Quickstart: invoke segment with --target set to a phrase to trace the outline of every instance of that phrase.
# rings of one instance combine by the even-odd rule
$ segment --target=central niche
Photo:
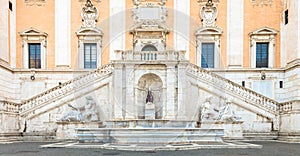
[[[149,96],[149,92],[150,93],[152,97],[153,103],[155,106],[155,119],[162,119],[162,115],[163,109],[162,111],[163,101],[163,83],[159,76],[158,76],[155,74],[149,73],[151,74],[146,74],[144,75],[139,79],[137,89],[136,88],[137,94],[136,98],[137,100],[137,113],[138,119],[145,119],[145,105],[147,104],[146,99],[147,101],[147,96]]]

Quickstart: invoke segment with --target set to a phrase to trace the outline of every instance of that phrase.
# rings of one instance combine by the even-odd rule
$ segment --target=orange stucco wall
[[[17,31],[16,38],[17,42],[16,49],[17,53],[16,60],[16,64],[17,68],[22,68],[22,63],[23,65],[22,58],[22,39],[20,35],[18,33],[23,31],[31,27],[35,28],[48,34],[47,41],[47,55],[46,53],[47,59],[47,68],[50,69],[54,68],[55,56],[54,48],[55,46],[55,13],[54,15],[55,5],[54,0],[49,0],[44,4],[40,6],[36,5],[28,5],[23,1],[17,1],[16,8],[16,20],[17,18],[16,25],[16,33]]]
[[[174,5],[174,1],[172,0],[168,0],[165,5],[168,10],[168,14],[166,23],[167,25],[170,29],[171,30],[169,34],[167,35],[166,40],[167,44],[166,42],[166,49],[169,50],[173,50],[174,48],[174,34],[173,30],[174,26],[174,10],[173,12]]]
[[[277,36],[276,37],[276,42],[274,58],[275,67],[280,67],[280,25],[281,19],[282,5],[281,1],[274,1],[273,0],[272,5],[264,6],[255,6],[250,2],[252,1],[244,1],[244,55],[244,67],[246,68],[250,67],[250,38],[249,34],[253,31],[266,26],[274,29],[278,31],[279,31]]]
[[[82,24],[81,15],[81,11],[85,4],[85,1],[81,2],[77,1],[71,1],[71,64],[72,68],[76,68],[78,64],[78,38],[76,34],[76,31],[78,31]],[[102,60],[102,64],[104,64],[108,63],[109,57],[109,48],[107,45],[109,38],[109,0],[103,0],[99,3],[93,1],[93,5],[97,7],[99,14],[98,23],[97,21],[97,26],[100,27],[103,33],[102,56],[101,54]]]
[[[201,6],[202,4],[205,5],[205,3],[202,3],[200,4],[196,1],[191,0],[190,3],[190,17],[191,15],[190,22],[190,56],[189,60],[190,59],[192,63],[196,63],[196,56],[197,58],[196,49],[196,40],[195,33],[198,28],[202,25],[200,17],[200,12]],[[216,24],[218,27],[222,28],[223,32],[221,36],[221,41],[220,45],[221,53],[221,66],[225,66],[226,62],[226,45],[227,23],[227,2],[225,1],[221,1],[218,3],[215,4],[218,6],[218,14]]]
[[[133,1],[131,0],[126,0],[126,42],[125,49],[128,50],[133,48],[133,35],[129,33],[129,30],[133,25],[132,12],[131,11],[134,7]]]
[[[33,27],[48,34],[47,41],[47,69],[53,69],[55,65],[55,7],[55,0],[50,0],[41,6],[35,5],[28,5],[23,1],[17,1],[17,12],[16,16],[17,20],[16,32],[21,32],[26,29]],[[282,5],[281,1],[273,1],[271,6],[253,6],[251,1],[244,0],[244,54],[243,52],[244,67],[250,67],[250,44],[249,33],[255,30],[265,26],[275,29],[279,31],[280,27],[282,9]],[[109,57],[110,49],[110,26],[110,19],[110,0],[102,0],[100,3],[92,2],[98,8],[99,16],[97,25],[103,30],[102,54],[102,64],[108,63],[110,59]],[[82,23],[81,18],[81,10],[85,3],[71,0],[71,4],[71,67],[76,69],[78,62],[78,39],[75,33],[80,27]],[[190,54],[190,60],[192,63],[196,63],[196,44],[195,31],[201,24],[199,14],[200,6],[197,1],[190,0],[190,44],[189,48]],[[217,3],[218,7],[218,15],[216,23],[223,31],[221,38],[221,62],[224,66],[226,62],[227,30],[227,1],[221,0]],[[174,35],[173,31],[174,25],[174,0],[169,0],[165,3],[168,10],[167,24],[171,30],[167,37],[167,49],[174,49]],[[134,6],[132,0],[126,0],[126,35],[125,49],[132,49],[132,36],[128,31],[133,24],[131,10]],[[22,41],[21,36],[17,33],[16,35],[17,43],[16,47],[17,49],[17,68],[22,68]],[[275,59],[275,67],[280,67],[280,33],[276,36]]]

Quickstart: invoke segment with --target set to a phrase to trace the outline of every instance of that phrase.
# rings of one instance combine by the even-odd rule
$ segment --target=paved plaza
[[[66,147],[60,148],[40,148],[44,145],[49,145],[54,144],[49,142],[37,143],[33,142],[27,143],[22,142],[18,143],[10,143],[0,144],[0,156],[86,156],[84,155],[93,156],[148,156],[152,156],[156,155],[163,156],[222,156],[283,156],[300,156],[300,144],[294,143],[288,143],[273,141],[269,141],[267,142],[248,142],[248,143],[262,146],[262,148],[248,148],[226,149],[201,149],[195,150],[161,151],[157,151],[153,150],[147,151],[135,151],[137,152],[129,151],[111,150],[95,148],[70,148]]]

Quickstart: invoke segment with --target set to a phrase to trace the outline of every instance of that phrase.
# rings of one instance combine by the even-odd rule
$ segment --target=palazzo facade
[[[93,102],[96,111],[85,111],[89,116],[85,120],[102,122],[116,120],[146,119],[145,100],[150,91],[153,95],[152,101],[155,105],[155,119],[203,121],[206,117],[214,120],[214,116],[205,116],[205,103],[210,102],[208,110],[212,107],[222,108],[229,100],[236,114],[235,118],[243,118],[238,137],[253,137],[260,136],[296,140],[300,133],[299,120],[300,90],[300,3],[296,0],[283,0],[279,1],[265,0],[0,0],[0,132],[26,133],[30,135],[42,134],[46,136],[49,134],[61,138],[73,137],[62,133],[62,123],[68,120],[68,112],[73,108],[83,107]],[[227,137],[235,137],[232,130]]]

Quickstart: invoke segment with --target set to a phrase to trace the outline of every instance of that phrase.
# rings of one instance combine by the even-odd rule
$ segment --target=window
[[[32,68],[37,68],[37,69],[41,68],[41,47],[39,43],[29,43],[28,46],[29,50],[28,48],[29,54],[29,66],[27,67]]]
[[[279,81],[279,88],[283,88],[283,81]]]
[[[268,65],[268,58],[269,60],[268,54],[268,50],[269,48],[268,43],[256,43],[256,68],[262,68],[266,67],[267,69]]]
[[[13,11],[13,7],[12,2],[9,1],[9,10],[12,11]]]
[[[96,43],[85,43],[84,46],[84,68],[87,69],[93,69],[97,68],[97,50]]]
[[[201,67],[204,68],[214,68],[214,43],[202,43],[202,47],[201,62]]]
[[[287,9],[284,13],[284,18],[285,20],[284,21],[285,25],[288,24],[288,11]]]

